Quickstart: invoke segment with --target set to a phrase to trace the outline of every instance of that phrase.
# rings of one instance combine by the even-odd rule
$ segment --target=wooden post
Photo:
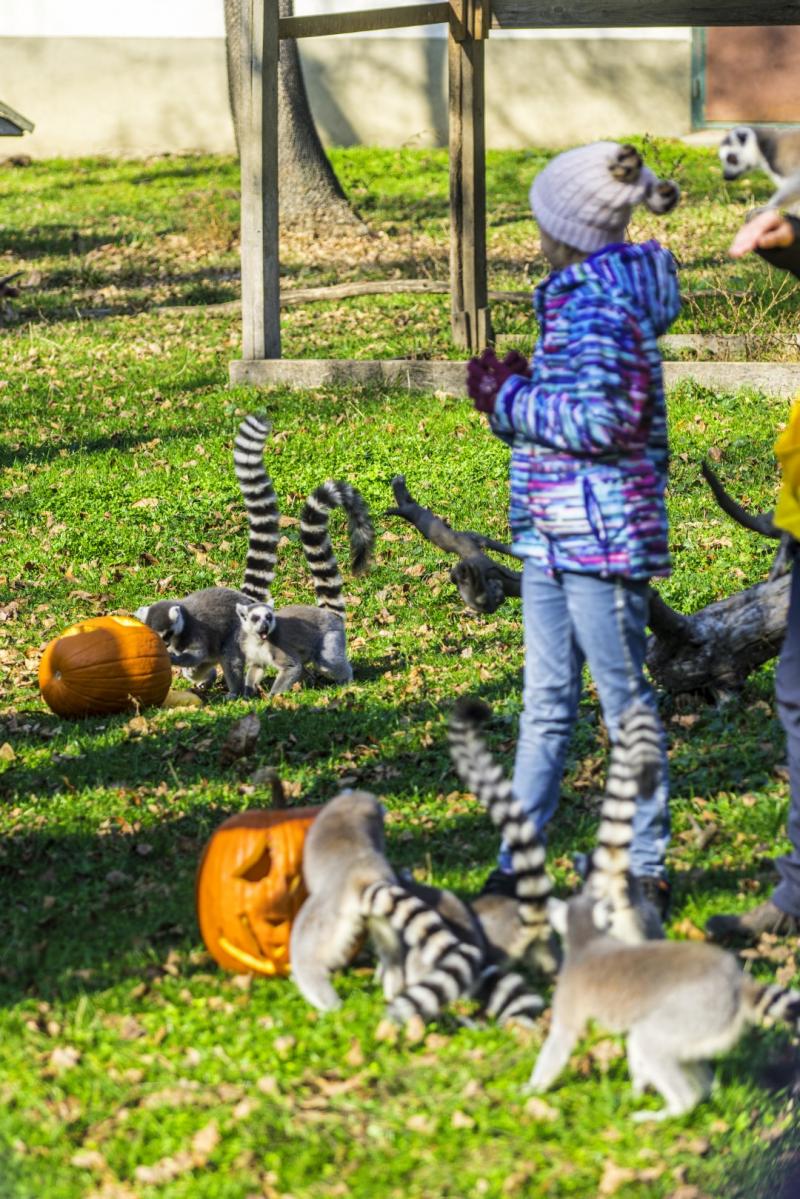
[[[492,337],[487,296],[486,242],[484,83],[484,42],[489,30],[489,0],[453,0],[448,39],[450,179],[451,240],[450,263],[452,335],[456,345],[475,352],[486,346]]]
[[[244,0],[242,7],[242,124],[240,134],[241,192],[241,252],[243,359],[247,361],[281,357],[278,237],[278,5],[272,0]]]

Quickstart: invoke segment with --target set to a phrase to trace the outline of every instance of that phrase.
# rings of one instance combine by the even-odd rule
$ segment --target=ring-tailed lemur
[[[747,126],[737,126],[727,133],[720,144],[718,152],[723,166],[723,177],[731,182],[751,170],[760,169],[767,173],[777,188],[769,202],[770,206],[793,203],[800,194],[800,129],[794,128],[785,129]]]
[[[240,642],[240,609],[264,599],[271,600],[270,585],[274,576],[278,537],[278,506],[273,484],[263,465],[264,445],[271,427],[269,421],[251,414],[240,423],[234,445],[234,465],[249,521],[249,545],[242,590],[219,587],[200,589],[179,600],[164,600],[138,608],[134,615],[159,634],[166,645],[174,665],[183,669],[184,674],[201,687],[209,687],[214,681],[217,666],[221,665],[230,698],[245,694],[245,661]]]
[[[303,873],[310,896],[298,914],[291,933],[290,952],[293,976],[305,997],[321,1010],[334,1010],[341,1003],[330,981],[331,972],[345,965],[366,930],[379,958],[378,977],[393,1019],[403,1023],[416,1014],[426,1022],[435,1019],[446,1006],[461,996],[475,997],[484,1012],[503,1024],[511,1020],[530,1023],[542,1009],[542,999],[531,993],[518,975],[502,974],[492,962],[483,932],[470,908],[449,891],[424,885],[396,873],[385,856],[382,806],[370,792],[343,792],[330,801],[316,819],[304,846]]]
[[[294,921],[289,942],[292,975],[306,999],[320,1010],[334,1010],[342,1004],[330,981],[331,972],[346,965],[363,935],[367,931],[381,960],[381,981],[390,1004],[389,1015],[402,1023],[415,1013],[427,1021],[435,1018],[446,1004],[471,991],[477,983],[483,962],[479,948],[455,937],[436,912],[404,887],[385,855],[383,808],[375,796],[367,792],[346,790],[329,801],[315,819],[304,842],[303,877],[309,895]],[[424,976],[409,983],[403,967],[407,948],[415,948],[425,968]]]
[[[310,663],[331,676],[338,683],[348,683],[354,675],[347,655],[343,583],[330,539],[328,526],[331,509],[341,507],[347,512],[352,572],[359,575],[368,569],[375,535],[367,507],[360,493],[347,482],[327,480],[308,497],[301,516],[300,533],[302,547],[311,572],[318,605],[290,605],[276,610],[271,603],[242,604],[237,610],[241,624],[240,643],[246,662],[246,684],[249,691],[254,691],[267,669],[278,669],[270,691],[271,697],[287,690],[302,678],[305,665]]]
[[[687,1112],[710,1092],[713,1075],[708,1059],[733,1047],[747,1024],[782,1019],[800,1025],[800,992],[762,985],[742,973],[735,956],[712,945],[698,942],[650,941],[636,945],[624,945],[601,927],[607,914],[606,901],[597,901],[589,888],[567,902],[551,900],[551,918],[562,933],[567,954],[554,993],[551,1026],[532,1073],[527,1089],[534,1091],[548,1090],[563,1069],[591,1019],[610,1032],[627,1034],[628,1067],[635,1095],[651,1085],[666,1101],[662,1110],[635,1112],[633,1120],[658,1120]]]
[[[621,869],[627,870],[627,842],[630,822],[630,794],[653,793],[661,763],[660,739],[655,721],[649,722],[642,705],[634,705],[623,717],[620,735],[612,750],[608,792],[622,794],[620,809],[608,808],[606,818],[613,819],[621,836],[606,828],[601,854],[611,885],[590,879],[580,894],[567,901],[551,899],[548,906],[552,924],[562,934],[566,957],[555,989],[550,1030],[531,1075],[528,1090],[545,1091],[558,1077],[590,1019],[612,1032],[626,1033],[629,1070],[635,1095],[651,1085],[666,1101],[663,1110],[635,1113],[634,1120],[661,1119],[686,1112],[709,1093],[713,1075],[707,1060],[733,1046],[747,1023],[781,1018],[800,1023],[800,992],[759,984],[743,974],[734,956],[707,943],[642,940],[644,925],[632,920],[616,885]],[[611,922],[616,910],[623,912],[623,929],[640,940],[625,945]]]

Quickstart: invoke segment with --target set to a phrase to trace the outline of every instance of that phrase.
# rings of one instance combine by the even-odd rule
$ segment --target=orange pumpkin
[[[135,706],[160,705],[170,688],[172,669],[167,649],[158,634],[133,616],[101,616],[72,625],[48,644],[40,661],[38,675],[41,694],[48,706],[59,716],[72,717],[119,712]]]
[[[289,974],[289,940],[291,924],[307,895],[301,871],[305,835],[319,810],[318,806],[291,809],[251,810],[231,816],[216,829],[206,846],[198,868],[195,893],[197,916],[202,938],[210,954],[224,968],[238,973],[249,972],[272,976]]]

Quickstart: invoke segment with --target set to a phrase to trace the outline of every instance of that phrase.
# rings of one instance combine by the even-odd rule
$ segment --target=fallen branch
[[[413,500],[406,486],[404,476],[398,475],[391,480],[397,506],[386,511],[387,516],[399,516],[409,522],[430,542],[446,552],[458,555],[460,561],[450,570],[450,577],[464,602],[476,611],[487,614],[493,613],[509,597],[519,597],[521,593],[521,572],[509,569],[488,556],[483,550],[488,549],[511,556],[515,554],[510,546],[479,534],[466,531],[456,532],[442,519]]]
[[[715,602],[690,615],[677,612],[667,604],[655,589],[650,589],[649,637],[646,664],[654,682],[670,693],[706,692],[719,701],[738,691],[751,671],[777,655],[784,637],[788,612],[789,576],[784,574],[753,586]],[[506,599],[521,597],[521,574],[492,559],[484,550],[515,556],[511,546],[470,531],[458,531],[412,498],[401,474],[391,480],[396,503],[385,515],[401,517],[416,528],[431,543],[459,559],[449,574],[463,601],[478,613],[494,613]]]
[[[280,293],[280,308],[314,302],[332,301],[368,295],[425,294],[447,294],[451,291],[449,282],[429,279],[397,279],[393,280],[374,280],[349,282],[327,286],[287,289]],[[234,300],[218,303],[183,305],[160,305],[151,310],[163,314],[192,312],[201,309],[210,312],[222,314],[239,311],[241,307],[241,300]],[[520,303],[531,304],[531,291],[518,292],[514,291],[495,290],[488,293],[489,300],[496,302]]]

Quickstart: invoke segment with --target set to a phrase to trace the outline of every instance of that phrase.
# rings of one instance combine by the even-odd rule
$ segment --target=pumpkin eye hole
[[[259,857],[244,871],[238,876],[251,883],[256,883],[261,881],[268,876],[272,868],[272,855],[270,851],[269,846],[265,846]]]

